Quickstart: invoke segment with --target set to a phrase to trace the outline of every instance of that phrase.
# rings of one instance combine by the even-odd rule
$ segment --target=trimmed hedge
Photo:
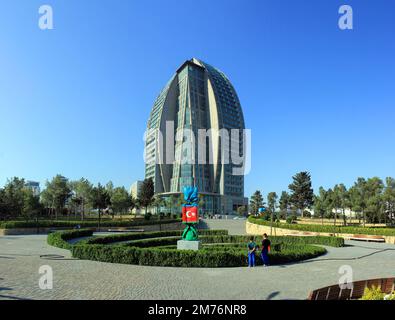
[[[93,235],[93,230],[89,229],[82,229],[78,230],[62,231],[52,233],[47,236],[47,242],[49,245],[65,249],[71,250],[72,246],[72,245],[67,242],[67,241],[72,239],[84,237],[88,237]]]
[[[122,246],[82,245],[76,245],[72,247],[72,256],[82,259],[113,263],[170,267],[234,267],[247,266],[246,250],[234,252],[224,250],[206,251],[208,250],[192,251],[183,251],[172,249],[150,248],[142,248]],[[269,256],[271,264],[279,264],[299,261],[313,258],[326,253],[324,248],[317,247],[310,245],[299,246],[298,250],[293,249],[270,253]],[[257,263],[260,263],[260,259],[257,259]]]
[[[99,222],[90,220],[86,221],[63,221],[39,220],[38,223],[35,221],[16,221],[0,222],[0,228],[4,229],[27,228],[38,228],[36,227],[45,228],[72,228],[79,224],[82,228],[97,227]],[[140,219],[142,220],[124,221],[120,221],[104,220],[100,222],[101,227],[132,227],[146,225],[168,224],[171,223],[181,222],[181,219],[148,220]]]
[[[56,232],[48,236],[48,244],[71,250],[73,257],[81,259],[114,263],[172,267],[232,267],[247,266],[246,246],[250,236],[228,236],[226,230],[200,230],[201,240],[205,246],[199,251],[180,251],[175,248],[176,243],[180,239],[181,231],[170,231],[114,235],[103,237],[94,237],[71,245],[66,240],[93,235],[91,230],[75,230],[71,231]],[[343,239],[331,237],[271,237],[272,245],[272,251],[269,255],[271,264],[279,264],[299,261],[313,258],[326,253],[324,248],[311,245],[311,243],[340,246],[344,243]],[[122,241],[131,241],[127,243],[118,244]],[[256,262],[260,264],[260,258]]]
[[[336,226],[312,224],[296,224],[280,223],[276,222],[278,223],[273,223],[273,227],[286,229],[299,231],[328,233],[339,234],[345,233],[350,234],[376,235],[387,236],[395,236],[395,228],[383,227],[379,228],[369,227],[362,227],[340,226]],[[270,226],[270,220],[269,222],[253,216],[250,216],[247,220],[251,223],[266,226]]]
[[[344,247],[344,238],[318,236],[314,237],[305,237],[279,236],[277,237],[269,237],[273,245],[277,244],[282,245],[304,245],[311,244],[335,247]],[[174,245],[180,237],[171,237],[176,234],[171,234],[167,233],[163,236],[167,238],[159,238],[159,233],[152,233],[153,237],[148,236],[144,237],[137,237],[130,242],[123,244],[128,246],[149,247]],[[238,244],[245,248],[251,236],[218,235],[210,236],[201,235],[198,239],[202,241],[202,244],[223,244],[227,245],[232,244]],[[104,237],[100,239],[94,238],[87,240],[87,244],[103,244]],[[155,245],[150,245],[151,243],[155,243]],[[111,242],[105,242],[108,244]]]
[[[89,244],[110,244],[116,242],[122,242],[143,239],[155,238],[160,237],[170,237],[174,236],[181,237],[183,232],[182,230],[174,230],[170,231],[159,231],[155,232],[133,233],[129,233],[112,235],[100,237],[95,237],[86,241]],[[199,230],[199,236],[212,235],[228,235],[228,230]]]

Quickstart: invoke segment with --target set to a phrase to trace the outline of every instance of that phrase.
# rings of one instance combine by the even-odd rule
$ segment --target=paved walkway
[[[112,264],[71,259],[69,251],[52,247],[46,244],[46,236],[36,235],[32,236],[10,236],[0,237],[0,299],[186,299],[305,299],[310,290],[337,283],[340,276],[337,272],[342,265],[349,265],[353,268],[354,280],[395,276],[395,245],[372,244],[361,242],[348,242],[346,248],[328,248],[328,254],[319,258],[299,263],[281,266],[274,266],[266,269],[262,267],[253,269],[244,268],[192,269],[152,267]],[[244,234],[244,221],[210,220],[207,225],[215,228],[228,229],[234,234]],[[41,265],[51,265],[54,276],[53,290],[41,290],[38,284],[40,275],[38,271]],[[42,255],[60,255],[64,258],[52,259]]]

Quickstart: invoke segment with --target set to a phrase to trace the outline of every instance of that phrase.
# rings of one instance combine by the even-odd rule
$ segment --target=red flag
[[[195,207],[183,207],[182,210],[182,219],[184,223],[198,223],[198,207],[194,206]]]

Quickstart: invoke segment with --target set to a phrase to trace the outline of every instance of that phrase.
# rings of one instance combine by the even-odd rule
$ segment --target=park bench
[[[380,279],[377,279],[358,281],[352,283],[352,288],[342,288],[338,285],[329,286],[312,291],[308,296],[308,300],[356,300],[361,299],[363,295],[366,288],[379,287],[381,288],[381,291],[387,294],[391,294],[395,289],[395,278],[384,278]]]
[[[349,236],[349,240],[361,241],[374,242],[379,242],[384,243],[386,242],[384,237],[380,236],[366,235],[354,235],[350,237]]]
[[[291,233],[293,232],[285,234],[283,235],[285,236],[289,236],[298,237],[296,236],[303,237],[310,237],[308,236],[313,237],[317,235],[312,233],[306,232]]]

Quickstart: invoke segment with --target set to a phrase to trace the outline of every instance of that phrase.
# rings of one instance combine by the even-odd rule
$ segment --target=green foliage
[[[365,289],[363,297],[359,300],[384,300],[385,293],[382,292],[380,287],[376,287],[374,286],[371,288],[367,288]]]
[[[286,220],[287,225],[288,224],[292,224],[296,223],[297,219],[296,215],[290,215],[292,216],[288,216]]]
[[[250,202],[250,206],[251,214],[255,214],[254,215],[258,214],[258,212],[259,208],[263,207],[265,203],[264,203],[262,194],[261,193],[258,189],[251,197]]]
[[[119,213],[124,213],[128,211],[128,209],[132,207],[132,198],[124,187],[118,187],[112,190],[110,201],[111,201],[111,206],[114,212]]]
[[[46,183],[46,188],[43,192],[43,197],[48,206],[54,208],[57,215],[62,212],[65,206],[67,201],[72,195],[72,191],[69,184],[68,179],[63,176],[58,174],[49,182],[48,180]]]
[[[153,203],[154,199],[154,184],[152,179],[151,178],[149,179],[145,179],[141,186],[139,199],[141,206],[145,208],[146,214],[147,212],[147,208]]]
[[[176,242],[180,239],[181,231],[170,231],[146,233],[113,235],[102,237],[94,237],[71,246],[66,240],[80,237],[91,236],[91,230],[80,230],[76,231],[57,232],[48,236],[48,244],[70,249],[74,257],[82,259],[116,263],[157,266],[186,267],[226,267],[247,266],[246,251],[246,244],[249,238],[248,236],[228,236],[226,230],[200,230],[201,238],[204,245],[203,249],[199,251],[181,251],[175,249]],[[269,255],[272,264],[280,264],[313,258],[326,253],[326,249],[311,245],[312,239],[300,237],[271,237],[272,243],[272,251]],[[325,237],[321,237],[321,241],[317,236],[315,242],[323,242]],[[124,241],[131,241],[127,243],[118,244]],[[256,260],[260,263],[260,259]]]
[[[237,208],[237,212],[239,216],[246,216],[248,213],[248,208],[245,206],[241,206]]]
[[[311,175],[307,172],[300,172],[293,177],[293,183],[288,186],[291,191],[291,203],[298,209],[302,212],[307,208],[309,208],[313,205],[314,197],[314,192],[312,188]]]
[[[61,231],[52,233],[47,236],[47,242],[49,245],[65,249],[71,250],[72,246],[72,245],[67,242],[68,241],[72,239],[92,236],[93,232],[93,230],[89,229],[81,229],[79,230]]]
[[[378,235],[387,236],[395,236],[395,228],[386,228],[362,227],[340,226],[323,225],[311,224],[294,224],[276,223],[272,226],[279,228],[301,231],[312,232],[332,233],[337,234],[345,233],[350,234]],[[248,220],[252,223],[258,224],[259,225],[270,226],[270,223],[258,218],[250,216]]]
[[[183,231],[181,230],[172,230],[168,231],[149,232],[139,233],[129,233],[112,235],[100,237],[95,237],[89,240],[88,243],[93,244],[107,244],[117,242],[122,242],[134,240],[138,240],[150,238],[167,237],[178,237],[178,240],[181,236]],[[215,236],[213,235],[227,235],[229,231],[225,230],[199,230],[199,234],[202,236],[207,235]]]
[[[215,236],[203,236],[201,238],[204,244],[213,243],[222,243],[222,241],[244,241],[239,247],[225,245],[214,247],[210,246],[206,247],[199,251],[182,251],[173,249],[179,237],[154,238],[138,240],[125,244],[117,244],[110,246],[84,243],[73,246],[72,250],[73,256],[82,259],[92,260],[115,263],[121,263],[156,266],[187,267],[226,267],[247,266],[245,243],[247,243],[247,237]],[[295,244],[289,245],[285,243],[272,245],[275,249],[269,255],[272,264],[279,264],[309,259],[326,253],[326,249],[306,244]]]
[[[282,216],[286,217],[289,209],[290,207],[290,195],[285,191],[283,191],[280,198],[279,203],[279,207],[281,211],[282,215]]]
[[[106,209],[110,204],[110,195],[108,191],[108,190],[99,183],[97,187],[93,187],[90,197],[90,200],[93,208],[98,209],[100,214],[102,209]]]
[[[145,213],[144,218],[146,221],[150,220],[152,216],[153,215],[149,212],[147,213]]]
[[[28,228],[34,228],[38,227],[45,228],[72,228],[79,224],[82,228],[97,227],[99,221],[95,220],[76,221],[46,220],[39,220],[38,222],[34,221],[14,221],[0,222],[0,228],[3,229]],[[172,223],[181,222],[181,219],[169,219],[158,221],[156,220],[148,221],[141,219],[140,220],[128,221],[127,220],[121,221],[101,221],[101,227],[133,227],[147,225],[165,224]]]

